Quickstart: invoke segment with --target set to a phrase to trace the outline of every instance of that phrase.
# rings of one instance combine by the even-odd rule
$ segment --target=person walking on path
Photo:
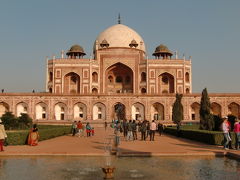
[[[73,135],[74,137],[77,132],[77,122],[75,120],[72,125],[72,137]]]
[[[123,120],[123,125],[122,123],[123,127],[123,133],[125,139],[127,137],[128,129],[127,125],[128,126],[127,120]]]
[[[162,134],[164,129],[163,124],[159,123],[158,124],[158,132],[161,137]]]
[[[225,117],[223,118],[223,122],[221,126],[224,136],[224,149],[228,150],[229,148],[229,143],[231,140],[230,136],[229,135],[229,128],[230,130],[229,124],[227,120],[229,118]]]
[[[133,140],[133,136],[132,127],[132,122],[130,119],[129,122],[127,124],[127,141]]]
[[[91,135],[91,131],[92,129],[89,122],[87,122],[86,127],[87,138],[88,137],[92,136]]]
[[[235,140],[236,142],[235,141],[235,146],[236,150],[239,150],[240,146],[240,120],[237,120],[234,125]]]
[[[4,141],[7,137],[7,136],[4,125],[3,124],[1,118],[0,120],[0,151],[4,151],[3,147]]]
[[[133,119],[132,126],[133,140],[137,140],[137,124],[135,120],[134,121]]]
[[[117,121],[114,131],[115,137],[115,147],[118,147],[120,143],[120,131],[121,125],[119,121]]]
[[[84,135],[83,134],[83,126],[81,122],[82,121],[78,121],[77,126],[78,133],[78,137],[82,136],[81,137]]]
[[[153,120],[151,124],[150,125],[150,141],[154,141],[155,133],[156,129],[157,131],[157,126],[154,120]]]
[[[147,128],[146,133],[146,137],[147,139],[150,134],[150,123],[151,122],[147,121],[146,126]]]
[[[146,138],[147,124],[146,123],[148,122],[145,121],[143,121],[140,126],[141,138],[142,142],[144,140],[145,142]]]
[[[104,122],[105,132],[107,129],[107,122],[106,121]]]

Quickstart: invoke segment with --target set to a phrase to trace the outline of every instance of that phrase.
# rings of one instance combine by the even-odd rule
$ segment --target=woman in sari
[[[28,145],[33,146],[39,145],[38,144],[39,136],[38,129],[36,123],[35,125],[34,123],[33,128],[31,128],[29,133],[28,140]]]

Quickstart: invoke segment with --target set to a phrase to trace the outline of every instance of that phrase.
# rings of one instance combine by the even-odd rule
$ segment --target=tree
[[[21,115],[22,116],[18,117],[18,125],[19,129],[25,129],[30,128],[32,124],[32,120],[29,116],[29,115],[25,113],[21,113]]]
[[[15,128],[17,125],[18,124],[17,119],[12,113],[13,112],[5,112],[7,113],[3,114],[1,118],[6,129],[7,130],[15,129]]]
[[[180,130],[181,122],[183,119],[183,106],[181,102],[182,96],[182,94],[176,94],[176,99],[173,105],[173,109],[172,114],[173,122],[177,124],[177,129],[179,133]]]
[[[214,128],[214,118],[213,114],[210,113],[211,107],[210,99],[208,95],[207,89],[205,89],[207,88],[203,89],[202,94],[200,106],[200,129],[207,130],[213,130]]]
[[[7,130],[25,129],[26,129],[30,127],[31,127],[32,123],[32,119],[30,118],[28,114],[22,113],[20,117],[16,117],[11,113],[13,112],[5,112],[7,113],[3,114],[1,118],[6,129]]]

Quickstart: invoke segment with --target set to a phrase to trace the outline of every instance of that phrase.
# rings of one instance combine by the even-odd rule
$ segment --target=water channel
[[[152,157],[148,158],[132,157],[114,157],[111,157],[112,165],[116,168],[114,176],[115,176],[114,180],[163,180],[167,179],[169,180],[173,179],[184,180],[202,180],[200,179],[217,180],[226,179],[236,180],[240,180],[240,162],[238,161],[226,158],[200,157],[184,157],[180,158],[176,157]],[[0,179],[3,180],[75,180],[103,180],[103,173],[101,169],[105,163],[105,157],[83,157],[61,156],[36,156],[27,157],[20,156],[18,157],[0,157]]]

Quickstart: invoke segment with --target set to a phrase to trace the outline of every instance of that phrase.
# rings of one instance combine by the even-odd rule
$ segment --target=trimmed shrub
[[[72,133],[71,132],[71,126],[47,126],[42,125],[38,126],[40,138],[40,141],[49,139],[60,136],[61,136]],[[10,146],[11,145],[23,145],[27,143],[28,136],[29,132],[29,130],[20,130],[16,131],[7,131],[7,136],[8,134],[7,140]]]
[[[210,131],[204,130],[188,129],[182,128],[181,131],[181,137],[184,138],[201,142],[208,144],[217,145],[222,145],[224,141],[224,137],[222,132],[218,131]],[[165,132],[172,135],[177,136],[177,131],[175,128],[171,127],[167,127],[164,129],[164,133]],[[231,135],[232,141],[232,146],[235,142],[235,135],[232,131]]]
[[[32,120],[28,114],[23,113],[22,112],[20,117],[16,117],[11,113],[13,112],[5,112],[7,113],[3,114],[1,118],[5,127],[6,130],[11,130],[24,129],[28,129],[30,128],[32,124]]]

